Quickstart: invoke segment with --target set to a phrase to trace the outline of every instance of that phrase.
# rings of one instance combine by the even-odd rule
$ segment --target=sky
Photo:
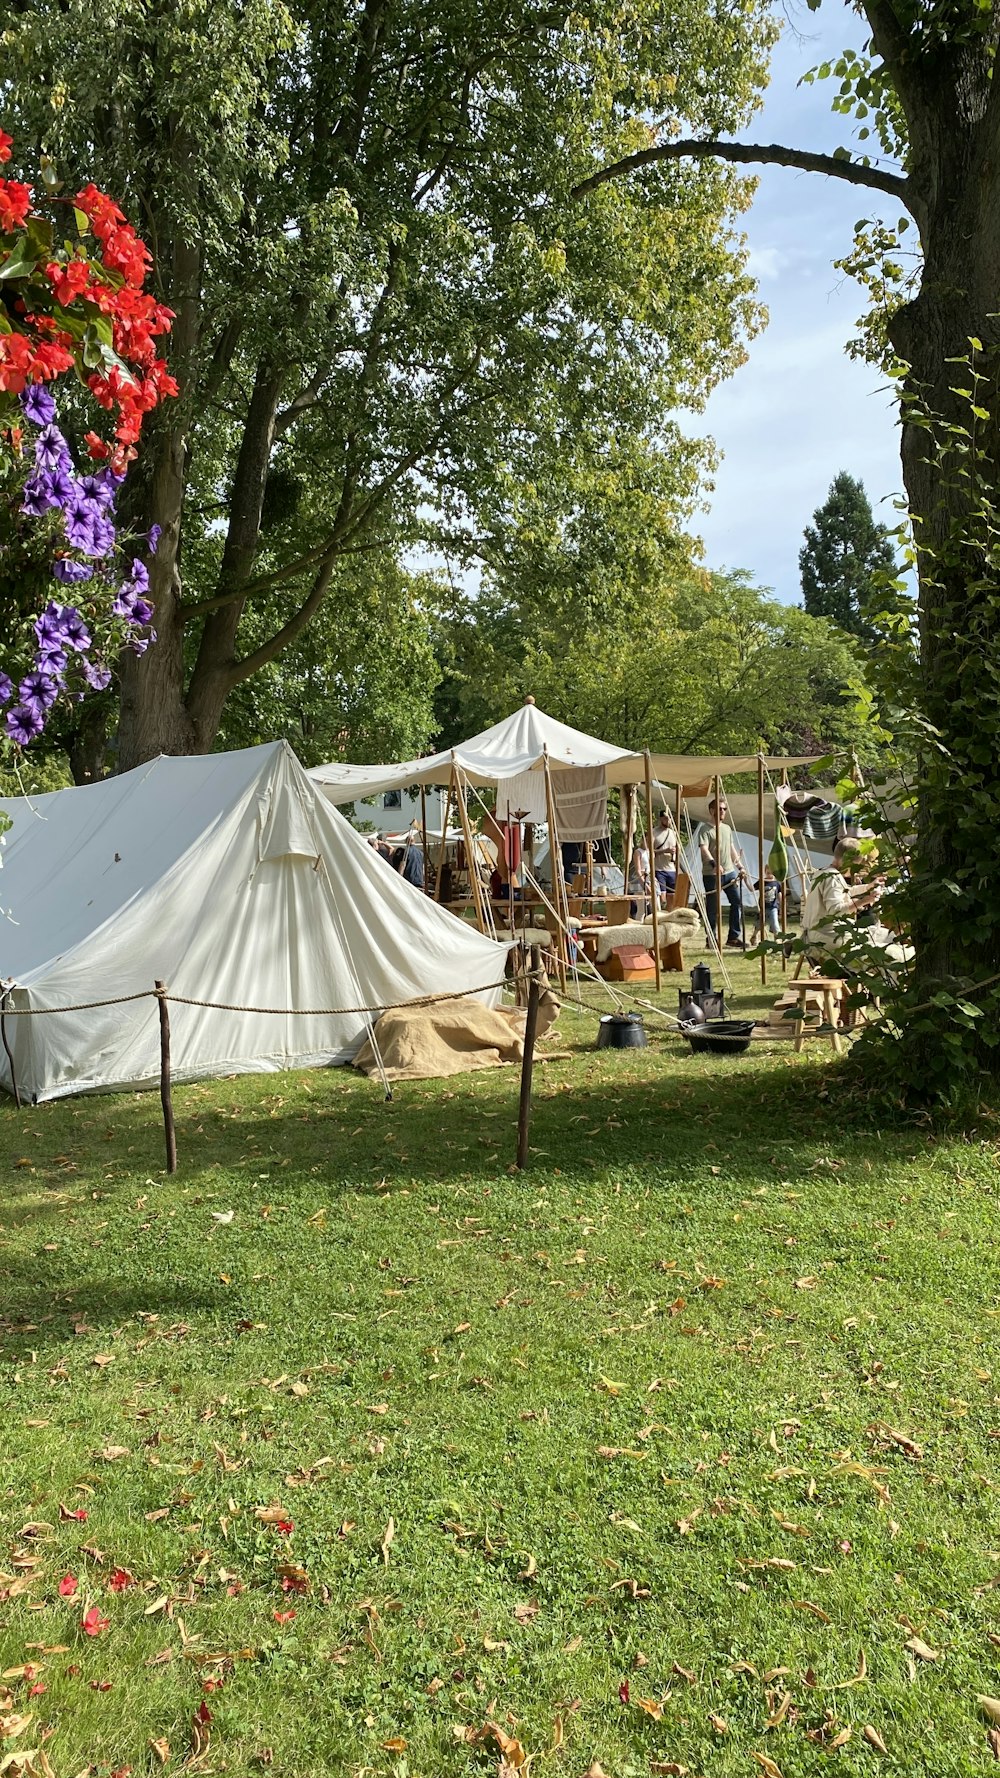
[[[785,602],[801,602],[798,559],[803,530],[840,469],[863,481],[877,518],[891,526],[899,521],[891,503],[901,488],[897,427],[884,380],[874,368],[847,358],[844,348],[865,305],[863,290],[832,266],[851,246],[854,221],[863,216],[899,217],[900,206],[885,196],[815,174],[763,166],[756,198],[744,224],[760,298],[771,314],[767,329],[750,344],[748,363],[714,392],[704,413],[684,423],[693,431],[710,434],[724,455],[706,513],[699,514],[693,528],[704,540],[706,565],[713,569],[743,568]],[[797,86],[803,72],[850,46],[860,48],[865,38],[861,21],[844,5],[826,4],[816,14],[795,3],[775,54],[765,106],[741,139],[828,152],[852,144],[850,121],[830,112],[834,81]]]

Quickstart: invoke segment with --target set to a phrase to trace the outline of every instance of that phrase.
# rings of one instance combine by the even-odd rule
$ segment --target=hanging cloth
[[[519,817],[535,824],[544,824],[547,820],[547,813],[544,772],[540,770],[528,770],[498,783],[496,795],[496,817],[499,823]]]
[[[561,840],[581,842],[604,838],[608,833],[607,786],[604,766],[560,768],[550,772],[550,776],[557,825]]]

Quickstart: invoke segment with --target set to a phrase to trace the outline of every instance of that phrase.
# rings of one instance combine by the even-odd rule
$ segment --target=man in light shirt
[[[717,804],[714,798],[708,804],[708,821],[701,830],[699,841],[706,909],[710,939],[716,933],[718,922],[719,884],[729,904],[727,948],[742,948],[742,904],[741,881],[750,882],[732,827],[728,823],[729,810],[724,798]],[[715,856],[717,831],[719,857]]]
[[[838,842],[833,853],[832,868],[816,873],[807,894],[802,911],[802,936],[809,955],[816,958],[832,956],[850,947],[851,931],[860,910],[873,908],[881,897],[880,883],[853,883],[854,874],[864,855],[859,840],[847,838]],[[903,963],[913,958],[913,947],[894,942],[888,928],[877,920],[864,928],[864,942],[878,947],[890,962]]]

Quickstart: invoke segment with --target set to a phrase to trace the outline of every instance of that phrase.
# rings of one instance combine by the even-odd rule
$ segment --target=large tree
[[[144,221],[174,321],[172,361],[185,395],[150,438],[141,514],[164,530],[153,581],[159,646],[125,670],[119,761],[212,747],[228,696],[299,640],[325,600],[352,597],[352,555],[443,530],[474,548],[482,528],[495,531],[524,485],[564,486],[568,503],[577,466],[601,461],[623,432],[656,440],[657,474],[678,513],[693,493],[700,451],[663,417],[681,405],[699,405],[714,382],[737,365],[757,315],[734,220],[748,200],[747,184],[721,165],[673,170],[667,204],[625,191],[591,219],[570,198],[574,169],[623,152],[637,140],[630,113],[677,99],[705,132],[741,127],[757,104],[773,30],[762,0],[708,22],[700,0],[602,0],[585,14],[552,0],[507,0],[499,7],[440,0],[132,0],[16,0],[1,38],[7,103],[21,130],[72,179],[80,165],[113,183]],[[277,484],[278,519],[261,530]],[[248,618],[265,601],[271,628]]]
[[[1000,829],[994,785],[1000,735],[1000,301],[1000,85],[993,78],[1000,23],[999,0],[858,0],[871,34],[867,51],[818,70],[840,80],[835,109],[862,122],[859,151],[825,155],[790,145],[736,143],[701,127],[678,106],[649,114],[645,146],[590,173],[576,188],[591,219],[644,169],[644,189],[654,202],[664,170],[679,162],[779,165],[811,171],[892,197],[919,235],[920,268],[912,289],[901,285],[892,250],[901,229],[869,230],[860,254],[878,303],[874,335],[886,334],[901,392],[903,470],[919,578],[919,719],[925,742],[919,768],[919,844],[915,860],[916,994],[922,1004],[937,991],[938,1011],[905,1027],[915,1061],[913,1075],[931,1092],[946,1086],[963,1055],[996,1068],[1000,1038],[996,1017],[980,1020],[977,1040],[966,1044],[953,1026],[945,1043],[938,1041],[950,993],[994,976],[1000,951]]]
[[[893,544],[887,527],[876,522],[863,483],[843,471],[834,478],[825,501],[813,513],[813,524],[806,526],[799,562],[804,608],[809,615],[828,618],[841,629],[870,644],[878,637],[877,617],[882,611],[898,571]]]

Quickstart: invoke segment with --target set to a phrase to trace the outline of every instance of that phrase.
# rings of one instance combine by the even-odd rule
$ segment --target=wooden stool
[[[807,998],[810,992],[816,992],[822,996],[822,1020],[830,1029],[828,1033],[835,1053],[839,1055],[843,1050],[843,1044],[839,1029],[840,1002],[845,984],[843,978],[831,978],[820,976],[814,976],[789,983],[786,991],[795,994],[798,1001],[793,1029],[795,1051],[800,1052],[806,1037],[805,1012]]]

